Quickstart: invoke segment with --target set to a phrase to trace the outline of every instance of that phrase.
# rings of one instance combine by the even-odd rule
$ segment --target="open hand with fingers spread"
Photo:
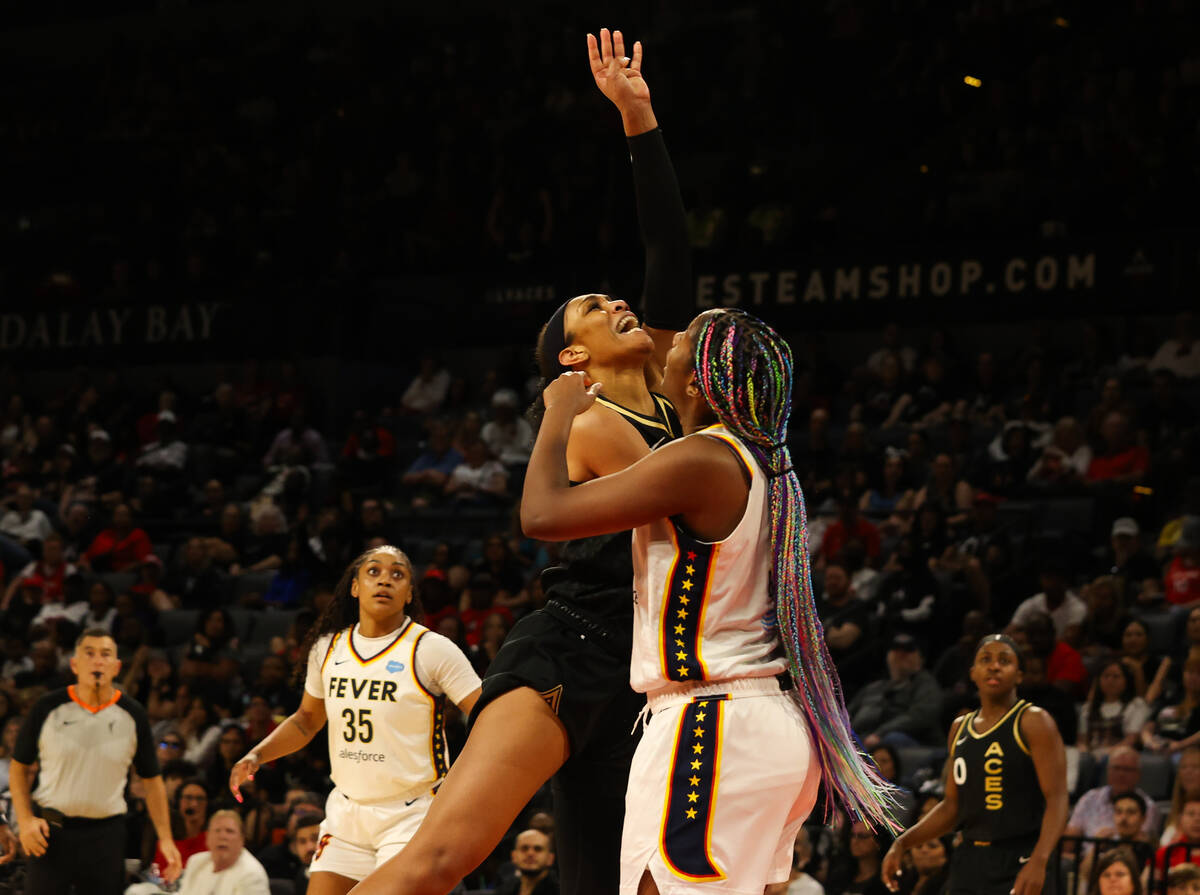
[[[587,35],[589,58],[593,76],[599,89],[625,115],[640,107],[650,107],[650,92],[641,72],[643,50],[640,41],[634,42],[631,56],[627,56],[623,35],[619,30],[610,33],[609,28],[600,29],[599,41],[592,33]]]

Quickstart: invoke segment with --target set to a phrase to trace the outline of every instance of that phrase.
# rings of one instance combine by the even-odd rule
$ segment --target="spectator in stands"
[[[491,398],[492,419],[484,425],[481,431],[481,438],[495,457],[507,467],[520,467],[528,463],[533,443],[533,432],[528,422],[518,414],[519,397],[512,389],[503,388],[496,391]]]
[[[177,564],[168,574],[162,585],[163,590],[171,597],[173,603],[184,608],[205,608],[221,602],[222,590],[220,578],[210,559],[206,539],[193,536],[186,541]]]
[[[1102,786],[1091,789],[1084,793],[1077,802],[1064,831],[1064,835],[1077,837],[1098,838],[1102,831],[1112,831],[1115,827],[1113,799],[1117,793],[1136,792],[1143,800],[1147,810],[1141,830],[1145,836],[1153,836],[1159,828],[1161,813],[1149,795],[1138,787],[1141,775],[1138,753],[1132,747],[1120,746],[1110,753],[1106,771],[1106,783]]]
[[[1060,418],[1055,425],[1051,442],[1043,447],[1041,454],[1027,474],[1027,480],[1033,486],[1043,489],[1048,493],[1058,493],[1071,492],[1085,481],[1093,456],[1092,450],[1086,439],[1083,428],[1075,418],[1070,416]]]
[[[844,895],[887,895],[887,889],[880,877],[881,861],[885,849],[880,841],[881,833],[874,832],[865,824],[860,821],[854,821],[844,827],[845,842],[843,847],[841,860],[830,868],[826,887],[829,892],[840,892]]]
[[[157,414],[157,438],[142,447],[135,461],[136,467],[150,471],[160,484],[170,489],[181,483],[187,465],[189,454],[188,445],[179,437],[176,414],[170,410],[164,409]]]
[[[66,577],[76,574],[76,567],[65,560],[63,538],[55,532],[51,532],[43,539],[40,558],[28,564],[14,574],[0,602],[0,611],[7,610],[19,588],[30,589],[36,592],[36,600],[40,604],[61,600]]]
[[[1173,755],[1193,745],[1200,744],[1200,659],[1192,658],[1185,663],[1182,670],[1182,693],[1179,703],[1161,707],[1143,727],[1141,738],[1142,748],[1147,751]]]
[[[435,355],[427,353],[421,356],[418,374],[409,385],[401,398],[401,406],[406,412],[417,415],[430,415],[437,411],[445,399],[450,381],[450,373],[440,366]]]
[[[1061,557],[1052,554],[1044,558],[1040,564],[1040,583],[1043,590],[1022,602],[1014,614],[1010,624],[1025,627],[1031,616],[1037,613],[1048,614],[1053,621],[1056,638],[1073,643],[1077,641],[1087,616],[1087,605],[1069,586],[1067,564]]]
[[[863,492],[859,502],[860,512],[876,517],[890,515],[889,526],[892,530],[898,530],[904,516],[912,511],[914,504],[913,490],[903,487],[906,473],[903,452],[890,447],[885,453],[882,472],[879,482],[875,486]]]
[[[881,544],[879,530],[870,522],[861,516],[858,509],[858,499],[853,491],[843,490],[837,496],[838,518],[826,528],[819,552],[826,562],[839,561],[843,549],[851,538],[860,540],[865,546],[868,559],[874,562],[881,554]]]
[[[250,450],[249,426],[245,410],[237,404],[234,387],[228,382],[221,382],[214,390],[210,398],[206,399],[196,417],[191,438],[198,445],[203,445],[212,451],[211,472],[219,477],[227,476],[235,472],[242,464],[242,459],[248,455]]]
[[[466,446],[463,462],[456,467],[444,486],[444,492],[460,504],[482,506],[494,504],[500,499],[508,496],[508,473],[498,461],[492,458],[485,443],[481,439]]]
[[[827,646],[837,668],[844,688],[851,693],[865,681],[872,668],[877,667],[877,658],[874,654],[874,644],[870,635],[871,629],[870,608],[867,603],[856,598],[846,570],[837,563],[826,564],[823,579],[823,590],[816,602],[816,608],[824,629]]]
[[[1147,366],[1151,371],[1168,370],[1181,379],[1194,379],[1200,376],[1200,347],[1197,343],[1195,332],[1195,315],[1189,312],[1179,314],[1175,319],[1173,335],[1162,344],[1151,359]]]
[[[192,856],[207,850],[206,826],[209,815],[209,789],[199,777],[181,782],[176,790],[173,803],[172,833],[175,844],[185,865]],[[167,863],[160,850],[156,850],[152,864],[158,873]]]
[[[303,410],[297,410],[292,415],[289,425],[278,432],[263,459],[263,467],[269,470],[282,466],[288,467],[298,465],[307,467],[317,464],[327,464],[329,460],[328,450],[321,435],[309,425]]]
[[[463,461],[462,455],[452,447],[450,429],[444,422],[434,421],[429,424],[426,449],[416,457],[403,476],[402,483],[411,493],[411,502],[414,507],[423,507],[439,502],[448,481],[455,470]]]
[[[881,777],[896,787],[897,806],[894,816],[904,824],[910,820],[916,808],[916,799],[914,793],[900,783],[902,772],[900,759],[897,751],[892,746],[882,743],[871,750],[870,755]]]
[[[1187,801],[1200,798],[1200,747],[1193,746],[1187,748],[1181,752],[1175,775],[1168,812],[1161,836],[1159,840],[1159,845],[1166,845],[1174,841],[1179,833],[1178,824],[1183,808]]]
[[[220,732],[216,750],[212,760],[204,770],[204,778],[207,790],[217,795],[217,802],[219,806],[236,808],[231,794],[228,790],[227,783],[234,764],[248,751],[250,745],[244,728],[235,721],[224,721],[219,726]]]
[[[557,877],[552,873],[555,855],[551,838],[540,830],[528,829],[517,835],[511,855],[512,862],[517,872],[516,876],[502,881],[495,891],[495,895],[558,895],[559,889]]]
[[[71,499],[83,501],[94,506],[111,506],[121,499],[121,494],[125,487],[126,469],[115,452],[111,435],[103,428],[96,427],[89,430],[85,457],[81,464],[82,476],[71,491]]]
[[[1091,695],[1080,716],[1078,736],[1078,748],[1098,758],[1108,756],[1118,746],[1134,746],[1151,710],[1143,699],[1137,696],[1132,672],[1119,659],[1104,663],[1094,681]]]
[[[464,625],[466,642],[473,647],[478,645],[482,636],[484,623],[491,614],[498,613],[504,616],[510,628],[515,620],[510,610],[506,607],[496,605],[497,582],[486,570],[472,574],[460,598],[458,614]]]
[[[30,669],[16,674],[13,679],[13,685],[19,691],[39,691],[67,686],[73,680],[62,670],[58,648],[51,642],[44,639],[33,644],[30,651],[32,665]],[[30,693],[30,698],[38,694]]]
[[[1184,458],[1174,454],[1187,444],[1189,432],[1195,429],[1195,413],[1179,395],[1178,380],[1175,374],[1166,368],[1154,371],[1151,381],[1150,403],[1139,408],[1139,424],[1155,460],[1161,460],[1171,466]]]
[[[244,514],[240,505],[229,501],[220,508],[217,518],[217,530],[215,535],[204,539],[206,551],[214,566],[233,574],[241,571],[249,534],[246,527]]]
[[[792,451],[797,470],[805,470],[801,474],[804,491],[811,505],[819,505],[831,486],[837,457],[830,436],[830,412],[824,408],[815,408],[810,413],[806,439]]]
[[[852,418],[860,419],[871,427],[886,431],[894,428],[904,417],[911,400],[905,388],[904,376],[899,358],[894,354],[883,355],[875,380],[868,388],[861,406],[855,409],[859,415],[852,412]]]
[[[206,835],[207,851],[196,854],[186,864],[181,881],[180,895],[210,895],[214,892],[235,892],[239,895],[269,895],[268,877],[262,865],[245,847],[244,829],[241,818],[235,811],[222,810],[214,813],[208,823]]]
[[[1102,438],[1105,420],[1112,413],[1121,413],[1129,422],[1136,418],[1137,409],[1133,402],[1127,399],[1124,395],[1120,379],[1116,377],[1109,377],[1103,381],[1099,402],[1091,408],[1087,421],[1087,433],[1090,438],[1097,440]]]
[[[183,707],[183,712],[175,724],[175,729],[184,743],[184,759],[192,762],[202,769],[212,761],[215,754],[221,731],[214,706],[202,696],[189,696],[184,699],[178,699],[176,704]]]
[[[1164,576],[1164,593],[1169,602],[1176,605],[1189,606],[1200,600],[1200,516],[1190,516],[1185,519],[1174,547],[1175,555],[1166,568]]]
[[[255,506],[251,512],[251,530],[242,553],[242,558],[237,573],[265,571],[279,568],[282,564],[288,548],[289,538],[287,530],[287,521],[282,510],[275,503],[265,502]]]
[[[974,475],[975,484],[994,494],[1005,497],[1016,497],[1025,490],[1029,472],[1037,458],[1033,432],[1024,420],[1008,420],[1000,433],[989,443],[982,468]]]
[[[521,564],[513,554],[505,537],[501,534],[493,534],[484,541],[482,558],[470,567],[471,574],[485,573],[491,576],[497,587],[493,600],[494,604],[518,612],[529,605],[529,595],[525,587],[526,576]]]
[[[813,854],[813,847],[807,828],[801,825],[795,840],[793,851],[793,862],[785,895],[824,895],[824,887],[808,871],[819,872],[818,868],[812,864]]]
[[[265,699],[270,707],[279,713],[290,715],[299,706],[299,695],[294,687],[290,686],[288,681],[289,671],[286,661],[282,656],[267,654],[260,662],[257,676],[251,688],[252,693]],[[246,753],[247,747],[238,757]]]
[[[1190,848],[1172,848],[1177,844],[1182,844],[1200,842],[1200,799],[1190,799],[1185,802],[1178,819],[1178,834],[1172,842],[1159,848],[1155,855],[1155,875],[1161,877],[1166,876],[1167,869],[1185,862],[1197,863]]]
[[[938,604],[939,586],[929,567],[929,558],[919,551],[916,533],[901,538],[895,550],[881,569],[881,578],[876,587],[875,597],[886,633],[907,632],[930,642],[936,633],[937,621],[935,614]]]
[[[1120,657],[1133,673],[1138,694],[1144,697],[1148,696],[1148,687],[1153,680],[1162,680],[1171,664],[1168,658],[1154,656],[1150,650],[1150,631],[1145,622],[1140,619],[1134,618],[1126,622],[1122,632],[1120,652]]]
[[[1141,549],[1140,528],[1135,518],[1126,516],[1115,519],[1111,528],[1109,546],[1098,563],[1097,573],[1115,576],[1119,581],[1121,596],[1131,598],[1139,592],[1145,579],[1159,577],[1161,571],[1153,559]]]
[[[1078,698],[1083,695],[1088,679],[1088,673],[1078,652],[1064,640],[1056,639],[1054,623],[1049,614],[1034,611],[1028,614],[1024,625],[1016,629],[1024,633],[1032,653],[1044,662],[1046,679],[1051,684]]]
[[[916,745],[936,745],[941,738],[940,721],[941,690],[932,674],[923,668],[923,654],[920,646],[911,635],[900,633],[891,637],[886,656],[888,679],[868,683],[852,699],[848,707],[853,728],[860,735],[864,747],[869,750],[883,743],[899,748]]]
[[[1115,411],[1106,415],[1101,429],[1104,451],[1096,455],[1089,466],[1087,479],[1090,485],[1132,485],[1142,483],[1149,469],[1150,457],[1146,448],[1132,442],[1129,421],[1125,414]]]
[[[258,857],[270,879],[288,880],[293,882],[295,895],[304,895],[308,883],[307,871],[318,845],[323,815],[318,813],[293,813],[288,820],[287,843],[267,846],[259,852]]]
[[[904,373],[910,373],[914,371],[918,357],[916,349],[902,342],[898,323],[890,322],[885,325],[881,334],[882,345],[868,356],[866,363],[867,369],[876,376],[880,376],[889,359],[897,360],[901,369]]]
[[[1095,886],[1088,895],[1142,895],[1142,884],[1141,877],[1144,864],[1136,858],[1128,847],[1119,847],[1106,852],[1100,856],[1096,869],[1097,877]]]
[[[348,486],[356,488],[370,487],[382,479],[393,467],[396,451],[394,435],[384,427],[368,419],[366,412],[361,410],[356,412],[350,433],[341,451],[340,458],[341,472]]]
[[[1166,885],[1167,895],[1200,895],[1200,866],[1192,863],[1183,863],[1169,869],[1167,876]]]
[[[100,628],[116,635],[115,626],[117,611],[115,606],[116,595],[111,585],[105,581],[100,579],[93,582],[88,589],[87,606],[79,624],[83,628]]]
[[[53,531],[53,527],[45,512],[33,505],[37,494],[27,483],[20,483],[17,488],[14,495],[5,501],[10,508],[0,519],[0,532],[16,541],[26,550],[37,550],[44,539]]]
[[[488,667],[494,659],[512,627],[511,623],[505,615],[499,612],[492,612],[485,617],[480,630],[479,642],[468,653],[472,665],[480,675],[485,674]]]
[[[97,535],[80,560],[81,564],[94,571],[112,571],[117,572],[131,570],[152,552],[152,544],[145,531],[134,525],[132,512],[127,504],[119,504],[113,509],[110,527],[103,530]]]
[[[90,514],[87,506],[79,502],[71,502],[62,514],[62,523],[60,527],[64,545],[64,555],[67,560],[73,562],[85,553],[87,548],[92,542],[94,535],[90,528]]]
[[[1123,630],[1127,617],[1125,605],[1120,595],[1118,579],[1110,575],[1102,575],[1082,588],[1082,597],[1087,605],[1088,611],[1081,634],[1082,654],[1092,657],[1106,656],[1119,652]]]
[[[232,681],[238,670],[236,631],[231,617],[225,608],[217,606],[201,611],[197,618],[196,626],[180,665],[180,679],[201,686],[207,683],[223,687]]]

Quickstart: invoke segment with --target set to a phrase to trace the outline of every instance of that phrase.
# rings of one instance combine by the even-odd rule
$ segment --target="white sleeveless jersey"
[[[740,440],[719,424],[688,437],[712,436],[726,442],[741,459],[751,481],[745,512],[732,533],[720,542],[704,542],[693,537],[669,519],[636,528],[633,535],[635,622],[631,683],[635,690],[652,694],[685,689],[697,682],[775,676],[786,670],[786,661],[777,629],[774,602],[768,587],[772,558],[766,498],[766,476]]]
[[[448,771],[444,708],[446,696],[458,703],[480,684],[466,657],[447,639],[408,619],[390,640],[370,640],[376,651],[364,656],[355,648],[353,627],[319,638],[310,656],[306,692],[323,699],[327,716],[331,777],[341,792],[357,802],[370,803],[419,793],[437,783]],[[420,641],[423,678],[417,674],[417,646]]]

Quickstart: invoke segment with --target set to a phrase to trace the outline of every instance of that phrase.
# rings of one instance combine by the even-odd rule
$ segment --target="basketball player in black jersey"
[[[1014,642],[1004,635],[996,634],[982,638],[969,673],[979,691],[981,707],[953,722],[948,742],[950,770],[943,800],[916,825],[898,837],[884,859],[881,874],[889,889],[896,892],[903,854],[915,846],[960,828],[964,842],[953,854],[948,892],[952,895],[1054,895],[1058,870],[1050,864],[1052,851],[1066,823],[1068,812],[1065,752],[1057,727],[1048,713],[1017,697],[1016,689],[1021,680],[1021,658]]]
[[[563,895],[611,895],[618,887],[625,790],[637,737],[630,734],[645,700],[629,686],[633,620],[631,531],[577,540],[564,545],[561,565],[542,577],[548,604],[517,623],[490,667],[471,719],[471,733],[422,825],[406,849],[360,883],[353,895],[444,895],[488,855],[538,788],[553,777],[556,857]],[[542,376],[549,381],[572,369],[604,385],[595,405],[575,419],[567,447],[570,479],[577,483],[618,472],[647,455],[656,443],[682,435],[674,407],[654,390],[661,382],[664,361],[676,334],[690,322],[694,302],[685,215],[674,173],[641,75],[642,47],[636,42],[627,58],[622,33],[602,29],[598,39],[588,34],[590,67],[599,89],[620,111],[629,146],[646,259],[642,320],[622,301],[603,294],[584,294],[563,302],[539,335],[538,353]]]

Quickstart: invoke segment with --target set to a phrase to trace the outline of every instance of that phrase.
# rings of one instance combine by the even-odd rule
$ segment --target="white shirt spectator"
[[[66,605],[59,600],[43,605],[31,623],[34,626],[53,619],[64,619],[69,621],[77,626],[88,612],[89,606],[87,602],[81,601]]]
[[[1061,605],[1056,609],[1052,610],[1048,607],[1045,593],[1039,593],[1022,602],[1014,614],[1011,623],[1018,626],[1024,625],[1030,615],[1041,612],[1049,615],[1053,620],[1057,639],[1061,639],[1069,628],[1083,624],[1087,615],[1087,604],[1076,595],[1074,591],[1068,590]]]
[[[407,388],[401,400],[403,407],[415,413],[426,414],[436,411],[446,397],[451,378],[448,370],[440,369],[427,376],[418,375]]]
[[[1125,736],[1138,733],[1150,716],[1150,708],[1142,697],[1135,697],[1127,704],[1123,705],[1119,702],[1104,702],[1099,706],[1100,720],[1109,721],[1118,716],[1122,716],[1122,729]],[[1078,727],[1079,739],[1086,739],[1088,728],[1088,720],[1091,709],[1090,701],[1080,705],[1080,715]]]
[[[185,468],[188,454],[188,446],[182,440],[177,439],[165,443],[158,441],[152,442],[144,446],[136,461],[137,466],[163,471],[180,471]]]
[[[466,463],[459,464],[454,470],[449,481],[457,485],[464,485],[473,490],[480,491],[485,491],[497,476],[507,480],[507,473],[502,464],[495,460],[489,460],[477,467],[472,467]]]
[[[213,858],[210,852],[200,852],[189,858],[182,879],[180,895],[269,895],[270,889],[267,873],[261,863],[247,850],[243,850],[233,865],[220,872],[213,870]]]
[[[53,531],[53,527],[49,519],[43,511],[35,507],[24,514],[17,510],[9,510],[0,520],[0,531],[23,543],[30,541],[41,541]]]
[[[1180,340],[1172,338],[1165,341],[1148,363],[1149,370],[1167,369],[1180,378],[1185,379],[1200,377],[1200,342],[1194,341],[1186,346]]]
[[[510,465],[528,464],[533,442],[533,434],[529,423],[521,417],[516,417],[506,424],[496,420],[486,423],[481,429],[481,438],[487,445],[492,454],[499,458],[500,462]]]

